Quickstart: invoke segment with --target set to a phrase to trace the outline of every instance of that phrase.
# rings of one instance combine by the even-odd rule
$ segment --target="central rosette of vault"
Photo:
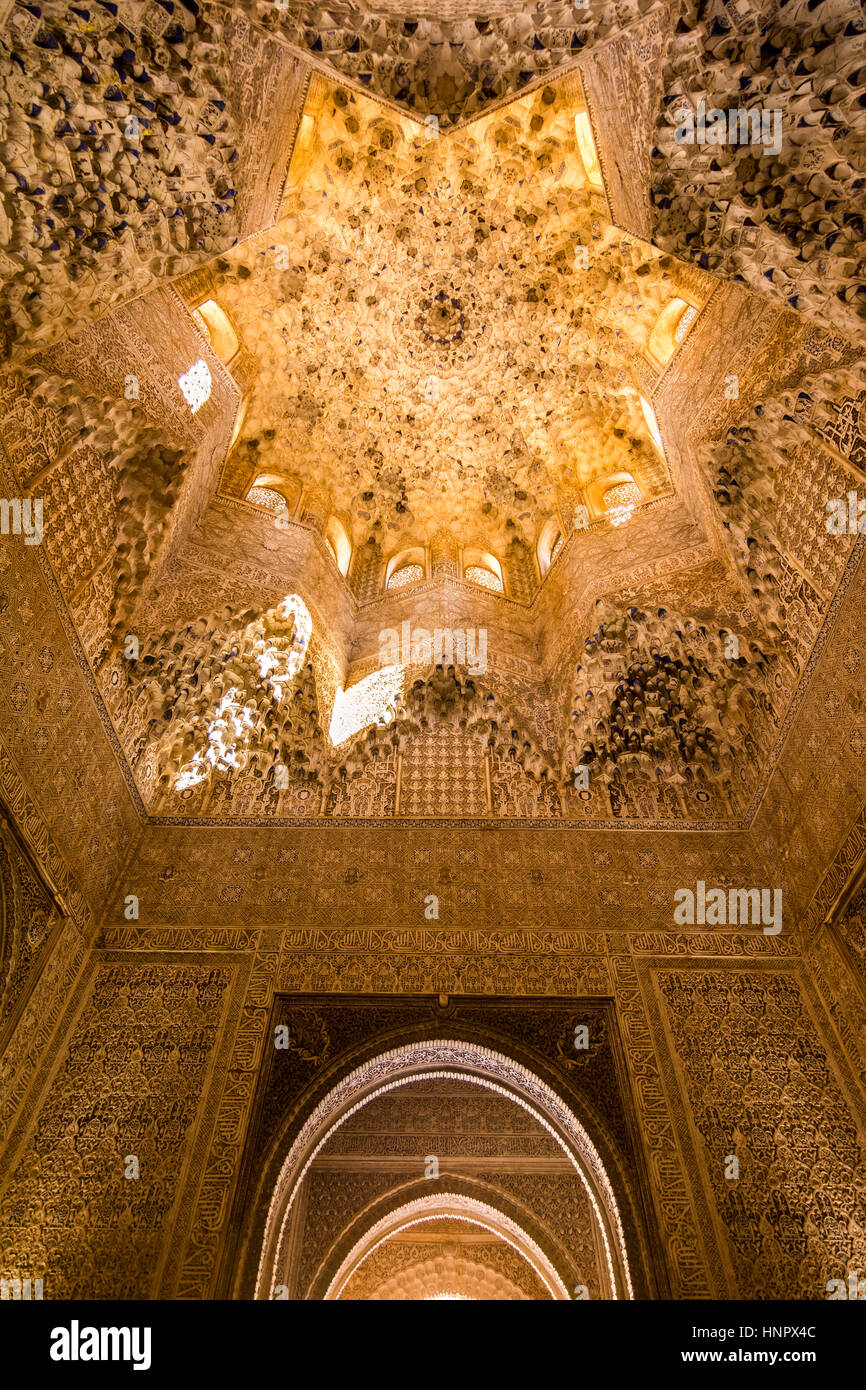
[[[422,275],[398,321],[398,330],[404,352],[409,360],[432,370],[443,371],[465,367],[477,358],[487,336],[488,324],[479,304],[475,285],[471,276],[461,276],[459,281],[447,275]]]

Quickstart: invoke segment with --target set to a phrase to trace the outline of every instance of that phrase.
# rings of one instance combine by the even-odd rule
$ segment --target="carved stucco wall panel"
[[[46,1069],[53,1065],[55,1054],[55,1035],[63,1036],[61,1018],[86,966],[88,951],[79,929],[71,919],[67,919],[59,932],[53,935],[36,967],[38,973],[28,983],[28,992],[16,1017],[14,1034],[6,1040],[0,1060],[0,1090],[4,1099],[0,1111],[0,1134],[5,1148],[4,1163],[21,1139],[20,1120],[31,1121],[36,1112],[40,1090],[46,1079]]]
[[[528,928],[568,933],[574,930],[672,928],[675,887],[693,885],[699,877],[710,883],[729,879],[734,885],[760,884],[764,869],[752,838],[746,833],[721,831],[704,836],[676,832],[648,832],[634,838],[613,831],[593,831],[585,835],[559,827],[528,832],[518,825],[499,828],[494,836],[480,827],[449,821],[381,824],[311,824],[309,828],[273,827],[266,840],[254,828],[149,826],[105,905],[105,927],[123,928],[124,895],[137,890],[142,904],[141,926],[196,926],[204,912],[213,926],[254,924],[304,927],[326,935],[310,939],[312,944],[327,941],[327,930],[322,925],[323,914],[346,925],[341,930],[425,931],[425,899],[432,893],[439,898],[439,932],[455,930],[476,932],[479,945],[491,933],[525,932]],[[191,912],[191,893],[200,906]]]
[[[837,1040],[806,972],[794,961],[788,971],[764,961],[746,968],[735,960],[692,960],[676,971],[668,960],[654,954],[634,960],[638,971],[623,959],[615,962],[631,1067],[637,1070],[636,1094],[644,1125],[658,1202],[678,1253],[677,1270],[712,1269],[717,1283],[714,1296],[822,1299],[827,1278],[843,1277],[848,1263],[859,1258],[856,1223],[850,1223],[849,1183],[863,1182],[863,1115],[855,1072],[843,1061],[836,1062]],[[728,1155],[740,1156],[741,1181],[725,1178]],[[754,1242],[756,1229],[766,1236],[762,1254]],[[779,1104],[775,1086],[792,1088]],[[820,1179],[809,1176],[820,1156]],[[826,1178],[833,1196],[819,1195]],[[651,1036],[655,1041],[651,1059],[646,1049]],[[709,1054],[705,1039],[716,1039]]]
[[[87,681],[70,648],[78,639],[52,585],[52,576],[41,567],[42,547],[25,546],[22,537],[4,537],[0,549],[0,582],[4,597],[0,613],[0,636],[4,649],[4,673],[0,693],[4,744],[13,767],[26,768],[26,788],[78,886],[96,912],[101,908],[105,894],[140,826],[97,713]],[[15,495],[15,485],[5,467],[0,467],[0,478],[6,496]]]
[[[154,1291],[177,1214],[176,1200],[182,1190],[185,1163],[199,1134],[205,1096],[233,972],[230,966],[201,959],[126,966],[101,959],[76,986],[70,1005],[66,1041],[53,1060],[50,1083],[37,1112],[18,1123],[25,1125],[12,1172],[7,1171],[0,1202],[4,1252],[13,1277],[43,1277],[48,1297],[146,1297]],[[126,1177],[129,1155],[139,1159],[139,1177]],[[8,1166],[16,1147],[14,1138],[5,1158]]]
[[[861,887],[844,910],[835,917],[836,937],[842,949],[843,957],[855,971],[862,984],[866,985],[866,916],[866,901]]]
[[[0,957],[3,963],[3,1020],[0,1030],[0,1136],[5,1147],[18,1115],[32,1113],[38,1092],[36,1075],[52,1062],[51,1039],[87,958],[93,934],[93,915],[5,747],[0,746],[0,837],[5,866],[2,913],[0,920]]]
[[[863,983],[862,891],[864,858],[866,854],[866,810],[862,809],[837,851],[809,905],[803,924],[804,956],[813,986],[832,1021],[839,1047],[862,1084],[866,1081],[866,990]]]
[[[835,1035],[838,1052],[858,1079],[861,1087],[866,1083],[866,999],[860,977],[859,961],[852,963],[850,953],[840,946],[838,939],[832,930],[825,928],[815,943],[804,955],[804,964],[809,976],[811,989],[816,993],[831,1022]]]
[[[225,1244],[232,1198],[238,1178],[241,1158],[264,1049],[268,1041],[265,1032],[270,1011],[271,984],[278,962],[278,955],[254,932],[248,972],[244,972],[241,998],[223,1041],[226,1051],[219,1084],[215,1086],[212,1100],[215,1110],[213,1133],[201,1142],[199,1163],[191,1173],[184,1200],[185,1226],[176,1230],[171,1254],[160,1289],[160,1296],[180,1299],[200,1299],[214,1294],[219,1260]]]
[[[804,910],[822,876],[822,868],[831,860],[860,814],[866,793],[862,747],[866,731],[862,702],[862,670],[866,656],[857,606],[862,606],[866,580],[859,559],[863,542],[860,537],[851,561],[852,581],[844,602],[831,609],[831,622],[819,639],[815,672],[794,719],[783,728],[785,739],[780,761],[759,807],[754,826],[755,839],[773,879],[788,892],[796,913]]]
[[[745,971],[732,965],[704,972],[662,969],[656,964],[653,987],[675,1050],[690,1131],[697,1136],[698,1165],[714,1199],[715,1215],[729,1238],[725,1264],[741,1297],[823,1299],[830,1278],[843,1278],[864,1259],[863,1237],[854,1214],[866,1179],[863,1115],[851,1075],[834,1063],[829,1035],[809,1009],[796,972]],[[729,1177],[731,1155],[739,1160],[739,1177]]]

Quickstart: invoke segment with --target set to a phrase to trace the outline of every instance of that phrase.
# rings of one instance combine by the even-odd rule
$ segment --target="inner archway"
[[[598,1258],[599,1278],[598,1296],[611,1299],[634,1297],[620,1211],[608,1173],[587,1131],[558,1094],[527,1067],[480,1044],[446,1038],[406,1044],[373,1057],[342,1078],[315,1106],[287,1150],[269,1204],[256,1284],[257,1298],[286,1297],[288,1273],[300,1239],[294,1205],[302,1192],[304,1205],[324,1163],[334,1160],[328,1148],[337,1133],[362,1111],[386,1097],[407,1096],[415,1087],[451,1084],[495,1098],[522,1113],[551,1145],[581,1193]],[[370,1201],[331,1242],[329,1290],[357,1260],[375,1220],[392,1220],[393,1212],[423,1198],[441,1203],[442,1191],[431,1193],[429,1179],[440,1177],[437,1155],[427,1155],[437,1166],[413,1183],[406,1179],[387,1198]],[[487,1202],[486,1177],[466,1172],[459,1191],[460,1199],[502,1208],[497,1198]],[[520,1196],[507,1216],[517,1229],[522,1224],[514,1215],[524,1210],[532,1221],[532,1206],[540,1198],[537,1190],[531,1197]],[[562,1297],[566,1282],[549,1267],[556,1264],[547,1257],[546,1296]],[[324,1289],[313,1297],[331,1296]]]
[[[504,1299],[569,1299],[570,1293],[554,1265],[524,1229],[494,1206],[456,1192],[443,1192],[416,1199],[379,1220],[358,1240],[334,1276],[325,1296],[328,1301],[362,1297],[381,1300],[454,1296],[497,1301]],[[383,1267],[388,1276],[377,1283],[375,1266],[385,1253],[392,1257]],[[400,1245],[409,1246],[409,1261],[392,1258]],[[508,1255],[513,1256],[506,1273],[495,1265]],[[430,1256],[429,1247],[439,1242],[442,1254]]]

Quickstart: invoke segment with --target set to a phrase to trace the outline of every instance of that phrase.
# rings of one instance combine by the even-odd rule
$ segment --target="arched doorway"
[[[619,1205],[608,1172],[586,1128],[559,1094],[526,1065],[491,1048],[458,1037],[413,1041],[377,1054],[343,1076],[320,1098],[286,1148],[269,1199],[255,1282],[255,1297],[337,1297],[377,1230],[382,1240],[390,1238],[395,1212],[436,1210],[438,1217],[460,1217],[453,1205],[499,1212],[498,1225],[487,1226],[515,1249],[541,1251],[533,1267],[546,1297],[591,1296],[573,1291],[592,1287],[594,1298],[632,1298],[634,1290]],[[469,1165],[455,1181],[450,1163],[424,1174],[399,1173],[385,1192],[346,1210],[344,1224],[310,1257],[309,1238],[300,1233],[298,1211],[315,1208],[323,1184],[342,1156],[333,1150],[337,1136],[386,1099],[392,1104],[435,1086],[457,1088],[468,1096],[473,1093],[519,1114],[548,1150],[536,1159],[534,1186],[514,1180],[515,1194]],[[575,1265],[543,1214],[545,1185],[560,1184],[567,1173],[571,1222],[585,1234],[584,1266]],[[501,1155],[515,1169],[514,1155]],[[352,1168],[342,1153],[343,1169]],[[513,1237],[522,1230],[523,1245]],[[323,1205],[334,1207],[333,1195]],[[386,1150],[378,1160],[390,1159]]]

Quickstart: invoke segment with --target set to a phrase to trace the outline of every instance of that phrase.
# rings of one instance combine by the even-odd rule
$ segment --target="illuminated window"
[[[502,581],[495,573],[488,569],[477,565],[469,565],[464,570],[464,577],[471,582],[494,592],[503,593]]]
[[[376,724],[390,724],[396,716],[396,703],[403,692],[405,671],[404,665],[392,665],[377,670],[347,690],[338,687],[335,699],[329,732],[332,745],[336,747],[361,730]]]
[[[649,334],[646,346],[647,355],[654,364],[663,367],[667,364],[686,335],[697,314],[697,308],[689,304],[680,297],[674,297],[665,304],[659,313]]]
[[[227,365],[238,351],[239,341],[233,326],[225,311],[212,299],[208,299],[193,310],[193,318],[203,329],[216,354]]]
[[[417,583],[424,578],[423,567],[419,564],[414,563],[403,566],[393,572],[387,584],[388,589],[402,588]]]
[[[697,308],[688,304],[680,316],[677,324],[674,336],[677,344],[681,343],[684,339],[696,317],[698,312]]]
[[[337,516],[330,516],[325,533],[326,543],[341,574],[346,575],[348,571],[352,553],[352,545],[345,527]]]
[[[647,400],[642,395],[640,398],[644,418],[654,443],[659,453],[664,457],[664,448],[660,432],[654,410]]]
[[[574,122],[577,142],[587,179],[590,183],[600,190],[603,186],[602,176],[588,112],[582,111],[575,114]]]
[[[632,481],[619,483],[609,488],[604,492],[602,500],[605,512],[612,525],[619,526],[625,523],[631,518],[635,506],[641,499],[642,495],[638,486]]]
[[[242,399],[238,410],[232,435],[229,446],[229,450],[231,450],[239,437],[246,415],[249,402],[249,396],[247,395]]]
[[[553,561],[561,549],[563,542],[560,519],[557,514],[549,517],[542,527],[539,536],[536,551],[540,574],[542,578],[546,575]]]
[[[245,500],[256,505],[274,512],[282,512],[286,510],[286,502],[283,496],[271,488],[260,486],[252,486],[247,493]]]
[[[186,373],[177,378],[178,384],[190,408],[191,413],[195,414],[210,397],[212,386],[212,379],[207,363],[203,359],[199,359],[190,366]]]
[[[311,153],[314,148],[315,123],[313,115],[306,112],[301,118],[293,148],[290,170],[290,176],[293,183],[299,183],[309,168]]]

